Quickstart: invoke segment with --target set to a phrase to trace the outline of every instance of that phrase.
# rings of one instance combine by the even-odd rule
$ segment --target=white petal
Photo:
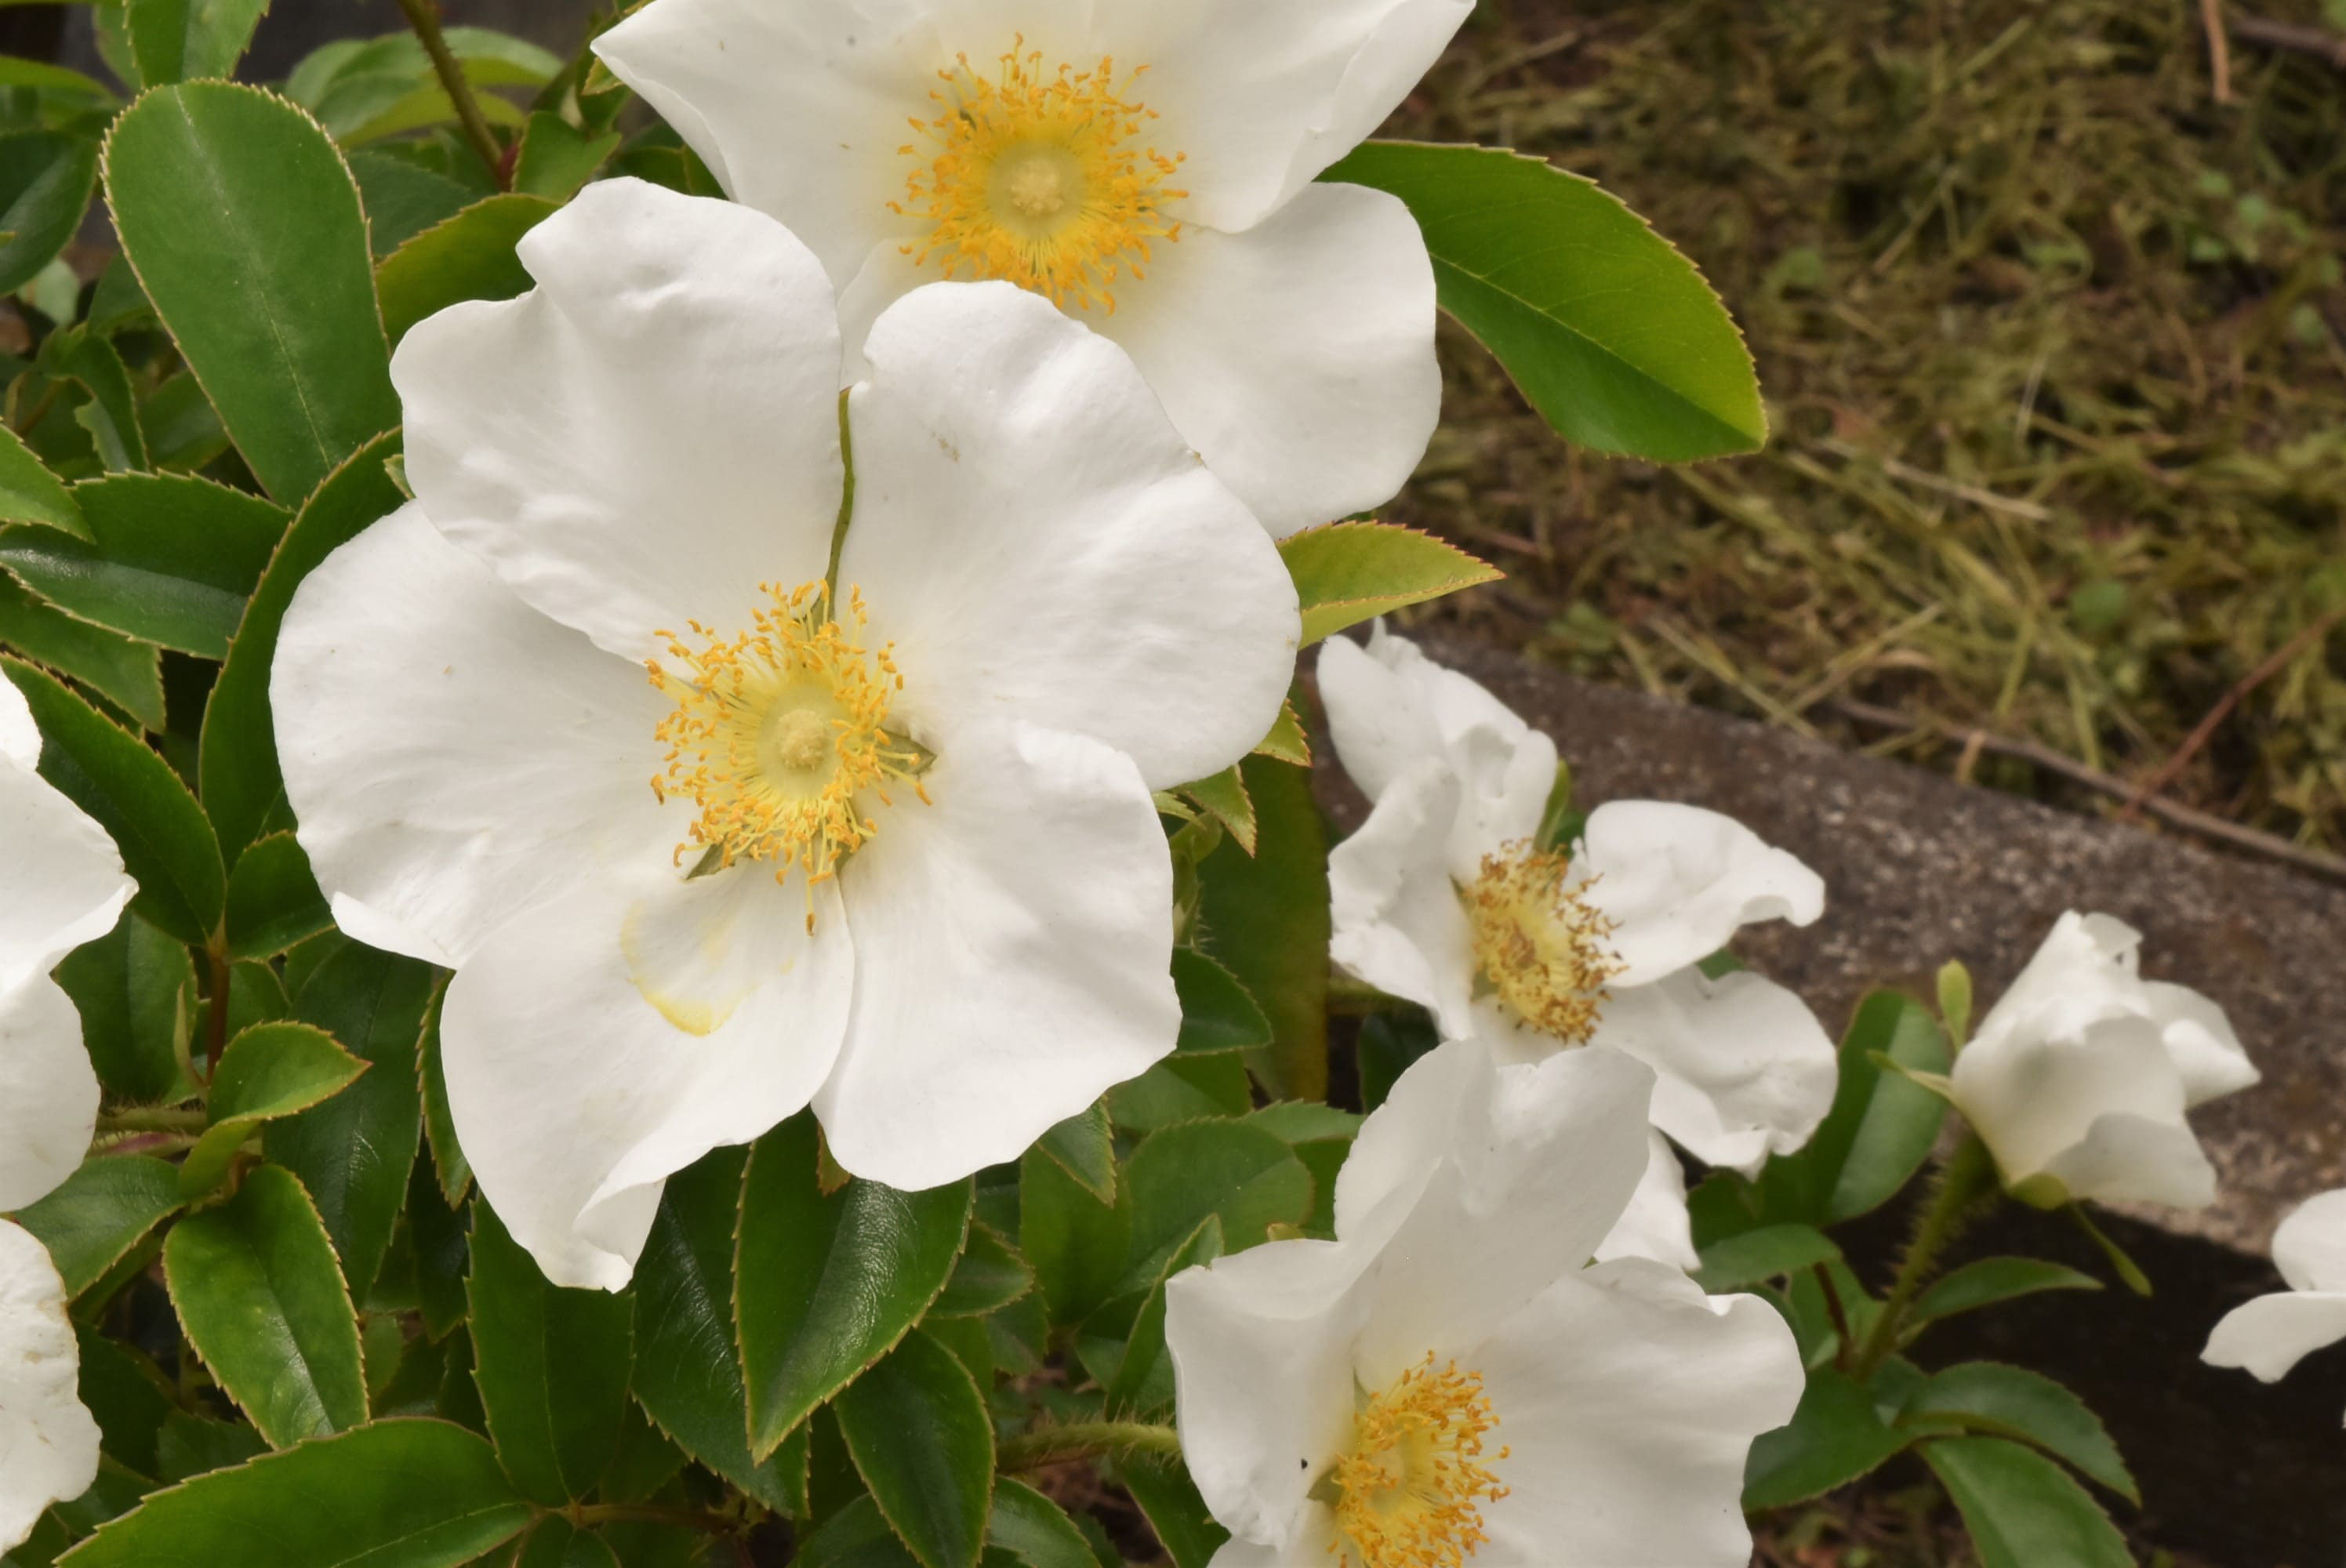
[[[1462,1126],[1487,1127],[1498,1086],[1495,1058],[1474,1041],[1452,1041],[1420,1057],[1396,1082],[1383,1105],[1362,1123],[1339,1172],[1332,1203],[1337,1233],[1346,1237],[1368,1235],[1375,1213],[1391,1200],[1413,1205],[1442,1161],[1451,1154]]]
[[[1607,1050],[1569,1051],[1532,1067],[1497,1066],[1478,1044],[1444,1047],[1476,1060],[1484,1088],[1454,1097],[1441,1084],[1451,1068],[1428,1057],[1413,1068],[1371,1120],[1450,1116],[1446,1129],[1416,1130],[1402,1140],[1422,1146],[1447,1145],[1444,1156],[1396,1224],[1392,1199],[1368,1216],[1373,1228],[1394,1223],[1372,1277],[1363,1284],[1373,1300],[1356,1350],[1355,1365],[1363,1386],[1381,1389],[1431,1351],[1444,1358],[1478,1343],[1500,1320],[1588,1260],[1620,1217],[1647,1167],[1647,1135],[1639,1113],[1651,1091],[1651,1074],[1642,1065]],[[1410,1078],[1422,1071],[1432,1090],[1422,1105]],[[1339,1213],[1340,1238],[1362,1239],[1343,1227],[1350,1216]]]
[[[1583,895],[1617,924],[1610,941],[1625,967],[1616,984],[1640,986],[1681,970],[1724,948],[1742,925],[1780,918],[1804,927],[1821,915],[1826,892],[1821,878],[1791,854],[1770,847],[1740,823],[1718,812],[1676,803],[1641,800],[1607,802],[1589,816],[1577,867],[1596,879]]]
[[[595,52],[663,117],[705,160],[732,197],[788,224],[816,251],[835,283],[844,287],[878,234],[916,234],[920,225],[889,211],[889,202],[905,200],[913,162],[900,151],[909,139],[907,119],[937,112],[928,98],[950,56],[921,6],[880,7],[852,0],[817,0],[783,6],[755,0],[661,0],[642,8],[596,40]],[[1007,33],[987,53],[1009,46]]]
[[[1750,1441],[1790,1420],[1804,1382],[1797,1347],[1781,1317],[1759,1297],[1740,1296],[1708,1300],[1678,1272],[1641,1259],[1623,1259],[1566,1278],[1501,1328],[1474,1357],[1510,1456],[1493,1467],[1513,1492],[1482,1510],[1491,1541],[1474,1558],[1475,1568],[1739,1568],[1749,1560],[1750,1542],[1739,1500]]]
[[[1698,1268],[1700,1260],[1692,1242],[1683,1165],[1667,1139],[1658,1133],[1650,1133],[1648,1166],[1619,1222],[1594,1253],[1599,1263],[1621,1257],[1641,1257],[1688,1271]]]
[[[5,893],[0,897],[0,988],[49,970],[66,952],[109,932],[136,889],[106,830],[24,762],[0,758],[0,867],[5,867]],[[14,696],[15,687],[0,677],[0,686]]]
[[[0,759],[29,770],[36,767],[42,748],[42,738],[27,701],[13,683],[0,677]]]
[[[617,1290],[627,1285],[667,1178],[714,1147],[748,1143],[806,1105],[835,1060],[853,985],[852,940],[832,890],[818,888],[811,935],[803,882],[778,887],[764,866],[747,864],[691,882],[649,879],[550,901],[506,923],[482,943],[449,985],[441,1041],[457,1134],[494,1207],[556,1284]]]
[[[62,1280],[40,1243],[14,1224],[0,1221],[0,1552],[23,1543],[51,1503],[78,1497],[93,1484],[97,1473],[101,1436],[97,1425],[77,1398],[78,1349],[67,1314]]]
[[[597,182],[522,240],[518,253],[539,287],[515,300],[459,304],[411,331],[392,367],[405,405],[408,476],[437,528],[485,560],[525,601],[629,659],[658,652],[658,634],[698,620],[727,636],[748,626],[765,582],[790,588],[822,576],[844,483],[835,410],[839,351],[833,295],[814,257],[785,228],[745,206],[686,197],[631,178]]]
[[[2309,1353],[2346,1339],[2346,1293],[2274,1293],[2251,1300],[2228,1313],[2214,1329],[2201,1358],[2213,1366],[2245,1369],[2264,1382],[2276,1382]]]
[[[1096,35],[1121,66],[1147,66],[1136,92],[1161,118],[1156,137],[1165,152],[1187,155],[1180,183],[1192,193],[1180,210],[1196,220],[1227,231],[1249,228],[1279,208],[1374,130],[1416,86],[1473,9],[1471,0],[1317,0],[1311,5],[1267,5],[1259,0],[1198,0],[1177,5],[1157,0],[1097,0]]]
[[[1172,941],[1170,860],[1150,795],[1129,759],[1085,737],[1023,726],[997,740],[969,729],[924,778],[931,805],[901,792],[879,819],[879,831],[840,874],[857,955],[853,1008],[838,1064],[815,1101],[832,1154],[845,1170],[902,1189],[923,1190],[1015,1157],[1053,1125],[1088,1107],[1108,1087],[1141,1074],[1173,1049],[1180,1013],[1168,974]]]
[[[2097,1116],[2082,1141],[2051,1158],[2044,1168],[2073,1198],[2159,1205],[2187,1210],[2203,1208],[2215,1202],[2218,1176],[2188,1125],[2123,1113]]]
[[[1750,972],[1732,972],[1714,981],[1689,967],[1657,983],[1616,989],[1603,1007],[1595,1040],[1647,1062],[1659,1076],[1652,1109],[1654,1123],[1708,1164],[1753,1173],[1771,1154],[1787,1153],[1804,1145],[1831,1105],[1839,1067],[1834,1044],[1802,1000],[1786,988]]]
[[[2278,1268],[2294,1290],[2346,1293],[2346,1188],[2320,1195],[2305,1203],[2281,1222],[2273,1237],[2271,1254]]]
[[[1329,863],[1332,928],[1331,956],[1346,972],[1386,993],[1433,1009],[1443,1033],[1454,1037],[1474,1030],[1471,985],[1474,970],[1471,930],[1449,872],[1445,844],[1458,811],[1459,784],[1444,764],[1432,760],[1387,791],[1361,829],[1330,851]]]
[[[1397,197],[1356,186],[1309,185],[1259,227],[1233,235],[1191,227],[1175,242],[1156,245],[1143,277],[1118,283],[1115,312],[1089,311],[1085,320],[1129,351],[1183,436],[1277,536],[1382,506],[1403,486],[1422,457],[1441,414],[1442,382],[1433,342],[1436,285],[1418,224]]]
[[[669,707],[642,671],[522,603],[477,560],[437,534],[417,506],[408,506],[340,548],[303,582],[285,618],[270,683],[280,757],[302,847],[339,910],[360,907],[362,941],[437,961],[463,962],[505,920],[546,898],[564,896],[613,864],[668,860],[690,820],[685,805],[664,810],[649,788],[661,757],[653,730]]]
[[[2193,1106],[2254,1085],[2261,1079],[2220,1006],[2198,992],[2178,984],[2147,981],[2142,984],[2142,995],[2151,1015],[2162,1027],[2162,1038],[2183,1077],[2188,1103]]]
[[[2074,1037],[2052,1038],[2012,1030],[1976,1039],[1958,1055],[1952,1074],[1955,1101],[1991,1148],[2008,1186],[2062,1166],[2075,1196],[2173,1202],[2204,1192],[2212,1198],[2212,1175],[2188,1126],[2183,1082],[2151,1022],[2123,1014],[2093,1023]]]
[[[81,1018],[67,994],[45,973],[35,973],[0,991],[0,1213],[33,1205],[60,1185],[79,1166],[90,1145],[100,1099],[99,1085],[83,1044]]]
[[[1209,777],[1245,756],[1273,724],[1290,682],[1300,623],[1293,583],[1276,550],[1236,498],[1197,463],[1122,351],[1031,295],[1004,284],[943,284],[914,292],[886,312],[867,342],[872,378],[852,393],[851,418],[859,484],[840,579],[864,590],[878,630],[894,638],[904,684],[897,705],[913,729],[943,748],[964,728],[1020,721],[1093,737],[1130,755],[1152,789]]]
[[[1165,1334],[1175,1373],[1178,1423],[1186,1462],[1209,1511],[1234,1534],[1260,1544],[1293,1541],[1308,1510],[1305,1493],[1350,1437],[1354,1403],[1350,1347],[1364,1309],[1356,1288],[1362,1270],[1374,1263],[1374,1249],[1314,1240],[1273,1242],[1181,1273],[1167,1283]],[[1282,1562],[1257,1552],[1240,1562]]]
[[[2140,934],[2112,917],[2068,912],[2060,918],[2021,972],[1974,1029],[1974,1042],[1994,1040],[2016,1032],[2046,1037],[2075,1033],[2100,1020],[2150,1012],[2137,971]]]

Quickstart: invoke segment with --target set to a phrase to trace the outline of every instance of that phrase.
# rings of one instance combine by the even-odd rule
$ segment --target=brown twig
[[[2212,738],[2225,719],[2249,694],[2289,666],[2310,647],[2318,647],[2331,631],[2346,619],[2346,606],[2341,606],[2309,626],[2236,684],[2211,708],[2167,761],[2131,794],[2117,815],[2118,821],[2131,821],[2149,800],[2160,794]]]
[[[2219,105],[2228,105],[2234,101],[2229,42],[2221,0],[2201,0],[2201,10],[2208,44],[2214,101]]]
[[[1961,745],[1976,738],[1980,750],[2029,763],[2083,787],[2123,800],[2132,794],[2128,784],[2036,742],[2004,737],[1973,727],[1953,726],[1893,709],[1847,699],[1835,699],[1831,708],[1851,721],[1879,728],[1925,732]],[[2174,827],[2262,858],[2297,868],[2346,885],[2346,860],[2304,848],[2213,815],[2155,797],[2143,802],[2145,810]]]
[[[444,39],[436,0],[398,0],[399,6],[427,54],[443,87],[450,98],[466,138],[500,189],[511,189],[511,178],[504,154],[464,75],[463,66]]]
[[[2346,36],[2322,27],[2275,21],[2251,15],[2235,15],[2229,20],[2229,32],[2244,40],[2277,49],[2305,54],[2322,60],[2341,70],[2346,70]]]

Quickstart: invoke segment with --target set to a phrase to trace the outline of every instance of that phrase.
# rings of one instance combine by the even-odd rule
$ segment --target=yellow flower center
[[[1480,1503],[1499,1502],[1510,1492],[1481,1461],[1484,1436],[1499,1424],[1479,1373],[1460,1373],[1454,1361],[1437,1370],[1432,1353],[1384,1391],[1362,1400],[1355,1412],[1353,1442],[1314,1492],[1332,1502],[1339,1537],[1331,1546],[1343,1568],[1461,1568],[1486,1541]],[[1502,1446],[1493,1461],[1506,1460],[1509,1451]]]
[[[727,641],[697,622],[688,623],[699,649],[667,630],[668,660],[647,660],[653,686],[677,701],[655,732],[668,748],[664,772],[651,780],[658,798],[687,797],[699,807],[677,861],[698,852],[703,869],[729,867],[741,860],[773,861],[778,881],[801,868],[811,884],[824,881],[878,830],[859,800],[866,792],[886,806],[890,781],[905,781],[925,801],[918,777],[930,761],[924,749],[885,728],[892,696],[903,687],[888,646],[871,651],[861,640],[868,620],[860,594],[850,592],[852,627],[831,615],[831,596],[821,583],[810,583],[790,592],[761,584],[771,604],[753,612],[753,626]]]
[[[1464,891],[1479,975],[1504,1002],[1530,1024],[1569,1044],[1585,1044],[1594,1033],[1608,983],[1621,969],[1606,940],[1616,926],[1567,883],[1569,856],[1517,842],[1485,859],[1476,881]]]
[[[903,248],[918,266],[935,259],[946,279],[965,269],[979,280],[1005,280],[1049,297],[1062,308],[1116,310],[1115,288],[1120,277],[1144,278],[1153,240],[1178,241],[1180,226],[1163,208],[1188,193],[1165,185],[1183,160],[1138,143],[1141,127],[1155,116],[1129,95],[1142,70],[1118,79],[1111,58],[1085,72],[1066,64],[1046,72],[1041,53],[1021,53],[1024,40],[1002,57],[994,78],[977,75],[964,56],[931,96],[940,110],[933,118],[911,120],[923,139],[900,149],[915,162],[905,201],[890,203],[891,210],[934,224],[925,240]]]

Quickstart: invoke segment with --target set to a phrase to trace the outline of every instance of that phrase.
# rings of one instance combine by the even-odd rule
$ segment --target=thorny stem
[[[1980,1199],[1994,1191],[1997,1179],[1993,1157],[1976,1134],[1969,1134],[1934,1176],[1928,1198],[1918,1216],[1892,1289],[1851,1370],[1860,1381],[1867,1380],[1896,1348],[1905,1316],[1922,1288],[1932,1278],[1945,1250],[1968,1224]]]
[[[500,189],[510,189],[510,178],[502,151],[458,60],[445,41],[436,0],[397,0],[401,9],[427,54],[444,89],[449,96],[467,141],[481,158]]]
[[[1002,1440],[997,1448],[997,1467],[1005,1472],[1030,1470],[1057,1462],[1107,1454],[1141,1453],[1156,1457],[1178,1458],[1181,1449],[1177,1432],[1171,1427],[1138,1422],[1101,1421],[1046,1427]]]
[[[162,1108],[131,1107],[102,1115],[97,1120],[97,1129],[99,1133],[155,1132],[168,1133],[202,1130],[208,1124],[208,1114],[200,1108]]]

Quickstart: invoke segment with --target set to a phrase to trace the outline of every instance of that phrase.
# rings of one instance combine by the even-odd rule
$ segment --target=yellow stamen
[[[1476,881],[1464,891],[1479,974],[1497,996],[1530,1024],[1569,1044],[1586,1044],[1595,1030],[1609,982],[1622,968],[1606,941],[1616,925],[1581,896],[1581,888],[1567,888],[1569,856],[1517,842],[1485,859]]]
[[[829,593],[821,583],[811,583],[786,593],[774,584],[760,585],[772,606],[755,610],[752,627],[728,641],[698,622],[688,623],[699,649],[664,630],[670,664],[647,660],[653,686],[677,700],[655,733],[668,747],[665,772],[651,780],[658,798],[688,797],[700,808],[676,860],[694,856],[727,868],[740,860],[774,861],[777,881],[801,868],[811,884],[826,880],[879,829],[857,799],[866,791],[885,806],[889,780],[904,780],[925,800],[918,777],[931,760],[924,749],[885,728],[892,696],[903,685],[888,646],[871,651],[860,642],[868,620],[860,594],[850,590],[851,626],[831,616]]]
[[[1163,209],[1189,193],[1165,186],[1183,161],[1137,143],[1143,123],[1157,117],[1129,95],[1146,66],[1118,77],[1110,58],[1082,73],[1066,63],[1046,73],[1040,52],[1023,52],[1024,40],[1000,58],[994,79],[976,75],[964,55],[931,95],[940,112],[911,122],[923,139],[900,149],[917,164],[907,181],[909,201],[890,203],[891,210],[933,223],[924,240],[903,248],[918,267],[934,259],[949,280],[965,269],[978,280],[1005,280],[1051,298],[1061,309],[1116,309],[1115,287],[1121,276],[1142,279],[1154,240],[1178,242],[1181,226]]]
[[[1339,1536],[1330,1548],[1342,1568],[1461,1568],[1487,1540],[1480,1504],[1503,1500],[1510,1492],[1481,1460],[1484,1438],[1499,1422],[1479,1373],[1461,1373],[1454,1361],[1437,1370],[1432,1352],[1383,1392],[1362,1400],[1355,1412],[1353,1442],[1314,1492],[1332,1501]],[[1509,1451],[1502,1446],[1493,1461],[1505,1461]]]

